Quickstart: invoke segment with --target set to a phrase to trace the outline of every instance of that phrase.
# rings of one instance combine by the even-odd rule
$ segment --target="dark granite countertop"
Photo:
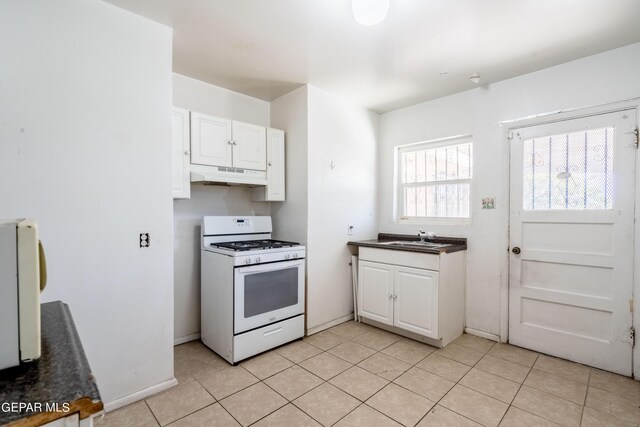
[[[0,425],[25,426],[38,426],[78,412],[81,420],[101,411],[103,406],[99,392],[69,310],[68,306],[60,301],[41,304],[41,326],[42,348],[41,358],[33,362],[26,363],[0,371],[0,404],[22,403],[31,404],[31,408],[25,408],[21,411],[9,410],[0,410]],[[59,411],[50,405],[57,405]],[[49,404],[48,412],[45,404]],[[64,411],[67,404],[68,412]]]
[[[391,245],[387,242],[400,241],[416,242],[420,240],[416,235],[390,234],[388,233],[379,233],[377,239],[361,241],[350,241],[346,244],[353,246],[395,250],[413,252],[428,253],[432,254],[449,253],[467,250],[467,239],[454,237],[438,237],[431,239],[426,239],[427,242],[452,244],[441,248],[434,248],[415,246]]]

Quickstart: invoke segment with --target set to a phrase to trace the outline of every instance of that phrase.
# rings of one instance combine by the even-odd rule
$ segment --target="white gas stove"
[[[201,337],[205,344],[232,364],[251,356],[304,336],[304,307],[305,247],[297,243],[271,239],[272,226],[270,217],[260,216],[247,217],[207,216],[202,221],[201,294]]]

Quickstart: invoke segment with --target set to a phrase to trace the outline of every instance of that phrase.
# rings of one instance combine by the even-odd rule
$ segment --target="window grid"
[[[401,211],[399,216],[404,219],[413,218],[470,218],[470,184],[472,176],[472,142],[458,140],[444,145],[427,143],[416,146],[401,147],[399,154],[400,182],[398,195],[401,200],[400,207]]]

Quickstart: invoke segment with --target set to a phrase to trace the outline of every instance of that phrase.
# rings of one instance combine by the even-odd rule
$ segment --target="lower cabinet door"
[[[434,271],[397,266],[395,268],[394,322],[395,326],[435,339],[439,339],[438,324],[438,273]]]
[[[366,261],[359,261],[358,286],[358,297],[359,301],[358,312],[359,315],[385,324],[393,325],[393,281],[394,277],[392,265]]]

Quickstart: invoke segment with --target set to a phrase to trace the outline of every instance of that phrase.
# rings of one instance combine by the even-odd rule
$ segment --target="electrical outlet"
[[[139,236],[139,244],[140,248],[145,248],[150,246],[150,237],[149,233],[140,233]]]
[[[348,235],[351,236],[353,235],[354,227],[354,225],[349,225],[348,228]]]

